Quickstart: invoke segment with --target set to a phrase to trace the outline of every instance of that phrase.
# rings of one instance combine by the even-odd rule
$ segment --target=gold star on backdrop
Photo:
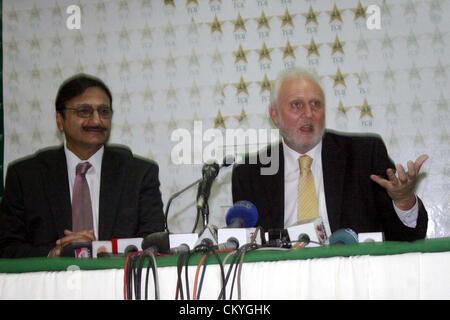
[[[259,54],[259,62],[264,59],[266,59],[270,61],[272,61],[271,59],[271,55],[270,55],[274,48],[268,49],[266,44],[267,43],[263,42],[263,46],[261,50],[257,50],[257,51]]]
[[[285,13],[283,16],[278,16],[281,20],[282,21],[281,28],[286,27],[284,26],[289,25],[294,28],[293,19],[296,15],[296,14],[291,15],[288,10],[287,7]]]
[[[271,83],[268,78],[267,75],[265,73],[263,81],[257,82],[260,86],[261,87],[260,92],[261,93],[263,93],[265,91],[271,91]]]
[[[392,81],[395,82],[394,73],[388,64],[387,67],[384,73],[384,82],[388,82],[386,81],[390,80]]]
[[[228,118],[229,117],[223,117],[219,109],[217,116],[214,120],[214,127],[215,129],[219,127],[224,127],[222,128],[226,129],[225,122]]]
[[[167,26],[164,29],[164,36],[166,39],[170,37],[175,39],[176,37],[175,27],[173,27],[173,26],[170,21],[169,21]]]
[[[236,57],[235,62],[236,65],[239,61],[245,61],[243,62],[248,63],[246,56],[246,55],[249,51],[250,50],[244,51],[243,49],[241,44],[240,43],[238,50],[239,51],[233,51],[234,56]]]
[[[372,109],[370,105],[368,103],[366,97],[362,106],[357,106],[358,109],[360,109],[360,118],[361,120],[364,116],[368,116],[372,118],[373,118]]]
[[[196,23],[193,17],[191,19],[191,23],[192,24],[188,25],[188,34],[191,35],[199,35],[198,26],[201,25]]]
[[[413,15],[417,15],[415,4],[410,0],[408,0],[408,2],[402,6],[404,6],[404,16],[411,14]]]
[[[234,116],[235,119],[238,120],[239,124],[240,123],[246,119],[247,117],[247,115],[244,108],[242,108],[241,113],[239,116]]]
[[[432,44],[433,46],[439,43],[442,45],[444,45],[443,36],[438,27],[436,27],[436,29],[433,35],[432,36]]]
[[[238,31],[240,29],[244,31],[245,32],[247,32],[245,24],[249,19],[243,19],[240,14],[239,12],[237,18],[238,19],[232,21],[234,25],[234,32]]]
[[[191,87],[189,89],[189,95],[191,99],[195,97],[199,98],[200,96],[200,90],[195,81],[193,81],[193,83]]]
[[[283,48],[283,59],[288,58],[286,57],[290,56],[295,59],[296,58],[295,53],[295,51],[298,46],[293,46],[291,45],[289,40],[288,40],[286,45],[287,46]]]
[[[144,60],[142,62],[142,70],[148,70],[153,71],[153,61],[146,53]]]
[[[326,11],[330,17],[330,19],[329,23],[334,22],[332,21],[337,20],[341,22],[341,23],[343,22],[341,14],[344,10],[339,10],[336,5],[335,3],[332,11]]]
[[[199,67],[200,65],[199,58],[194,49],[192,49],[192,53],[188,58],[188,66],[191,67],[195,67],[193,66]]]
[[[216,15],[215,14],[214,21],[211,23],[207,23],[210,25],[211,29],[211,33],[213,33],[217,31],[221,33],[223,33],[222,30],[222,23],[220,22],[219,21]]]
[[[150,117],[147,117],[147,119],[143,125],[142,123],[142,125],[144,129],[144,135],[153,134],[155,133],[155,129]]]
[[[153,40],[153,34],[152,29],[148,26],[147,22],[144,27],[141,31],[141,40]]]
[[[169,87],[166,91],[166,98],[167,100],[172,99],[177,100],[177,97],[176,90],[172,83],[170,83]]]
[[[332,48],[332,52],[331,55],[333,55],[337,52],[344,54],[343,46],[345,45],[345,42],[340,42],[340,41],[337,34],[333,43],[328,43],[331,48]]]
[[[222,95],[220,96],[225,97],[224,88],[225,90],[226,85],[221,84],[219,80],[217,80],[215,85],[213,89],[213,92],[215,96]]]
[[[248,86],[250,83],[251,82],[246,83],[241,75],[240,80],[241,81],[237,84],[233,84],[233,86],[237,89],[236,93],[236,97],[237,96],[242,93],[249,95],[248,90]]]
[[[147,85],[145,91],[143,93],[143,101],[146,102],[154,102],[153,93],[153,92],[149,86],[150,85]]]
[[[38,38],[37,38],[35,34],[34,34],[32,39],[29,41],[30,45],[30,49],[35,49],[40,50],[40,42]]]
[[[418,129],[417,132],[414,138],[414,145],[416,146],[420,146],[424,147],[425,145],[425,141],[423,136]]]
[[[392,37],[391,39],[386,31],[384,38],[381,40],[382,48],[383,49],[384,49],[388,48],[393,49],[393,42]]]
[[[351,9],[354,13],[354,21],[355,21],[360,18],[366,19],[365,9],[366,10],[362,5],[360,0],[358,3],[358,7],[357,8],[353,8]]]
[[[305,25],[305,26],[312,22],[314,22],[317,26],[318,24],[317,17],[317,13],[313,11],[313,9],[311,5],[310,5],[308,14],[306,13],[301,14],[306,18]]]
[[[176,7],[176,6],[174,2],[174,0],[164,0],[164,5],[167,6],[172,5],[170,6]]]
[[[120,104],[121,106],[126,105],[126,104],[131,105],[131,93],[128,91],[126,87],[125,87],[123,92],[121,93],[120,94]]]
[[[316,56],[320,57],[320,55],[318,50],[322,44],[318,44],[318,46],[315,42],[313,37],[309,45],[303,45],[304,48],[308,50],[307,57],[308,57],[313,54],[318,55]]]
[[[164,59],[165,61],[165,66],[166,70],[170,68],[172,68],[176,69],[176,61],[174,57],[173,58],[172,53],[169,53],[166,59]]]
[[[107,38],[106,34],[101,27],[98,33],[97,32],[96,38],[97,44],[103,43],[101,44],[106,45],[107,45]]]
[[[391,97],[388,104],[386,106],[386,111],[385,116],[392,116],[392,115],[396,116],[398,115],[397,110],[397,105],[393,103],[392,98],[393,97]]]
[[[349,75],[347,74],[342,74],[340,70],[338,67],[336,75],[332,76],[330,76],[334,81],[333,88],[340,84],[341,84],[345,87],[346,87],[345,78]]]
[[[433,68],[434,70],[434,79],[441,78],[447,79],[447,75],[444,67],[439,59],[437,65]]]
[[[356,49],[358,52],[363,50],[367,52],[368,53],[369,51],[367,43],[367,40],[364,38],[363,38],[362,34],[361,34],[356,46]]]
[[[97,66],[97,73],[100,74],[106,75],[108,73],[108,69],[104,61],[102,60],[104,59],[100,59],[100,61],[98,65]]]
[[[128,120],[126,118],[121,126],[121,137],[127,136],[129,137],[133,136],[132,133],[132,128],[133,126],[129,124]]]
[[[421,105],[420,101],[416,95],[414,99],[414,100],[411,106],[411,111],[414,113],[418,112],[423,113],[422,107],[422,103]]]
[[[407,37],[407,46],[409,49],[412,45],[413,46],[417,48],[419,47],[419,42],[418,44],[417,38],[412,29],[411,28],[410,33]]]
[[[264,27],[270,30],[269,20],[273,17],[271,17],[267,18],[263,10],[262,13],[260,17],[255,19],[256,20],[258,25],[257,28],[259,30]]]
[[[420,80],[421,79],[420,74],[419,68],[417,67],[415,63],[413,63],[413,65],[411,69],[410,69],[408,73],[409,75],[409,80],[416,79]]]
[[[347,117],[347,112],[352,108],[350,107],[344,107],[342,102],[340,99],[339,102],[337,109],[337,116],[342,116]]]

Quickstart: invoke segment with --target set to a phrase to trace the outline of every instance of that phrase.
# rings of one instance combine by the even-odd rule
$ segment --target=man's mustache
[[[105,127],[101,126],[84,126],[81,128],[85,131],[106,131],[107,129]]]

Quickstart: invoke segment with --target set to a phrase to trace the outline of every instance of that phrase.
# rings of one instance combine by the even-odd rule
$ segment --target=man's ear
[[[270,104],[269,107],[269,113],[274,124],[278,127],[279,121],[278,122],[278,117],[279,117],[277,108],[272,104]]]
[[[64,120],[62,114],[60,112],[56,112],[56,121],[58,129],[61,132],[63,132],[63,127],[64,129],[63,124]]]

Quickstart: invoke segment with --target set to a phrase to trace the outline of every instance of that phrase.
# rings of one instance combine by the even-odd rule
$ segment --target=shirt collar
[[[322,140],[315,146],[305,154],[298,153],[298,152],[292,149],[285,143],[284,138],[282,140],[283,145],[283,149],[285,161],[291,164],[295,163],[295,166],[298,166],[298,158],[303,155],[307,155],[311,157],[311,158],[316,161],[313,161],[313,166],[315,162],[316,163],[321,162],[321,160]]]
[[[66,141],[65,143],[64,141],[64,149],[67,161],[67,164],[69,172],[74,171],[77,165],[82,162],[89,162],[92,166],[89,170],[100,172],[103,154],[104,154],[104,146],[103,146],[93,155],[88,159],[86,160],[82,160],[77,156],[70,150],[67,147]]]

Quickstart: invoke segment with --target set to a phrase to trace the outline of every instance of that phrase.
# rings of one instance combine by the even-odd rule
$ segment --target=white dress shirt
[[[75,181],[76,171],[76,167],[79,163],[84,162],[89,162],[92,166],[88,170],[86,174],[86,179],[89,187],[91,199],[92,206],[93,220],[93,226],[96,239],[98,239],[99,204],[100,186],[101,173],[102,159],[104,151],[104,145],[93,155],[89,159],[85,160],[80,159],[72,152],[67,148],[66,143],[64,143],[64,147],[67,163],[68,175],[70,190],[70,198],[72,202],[73,187]]]
[[[284,170],[285,194],[284,202],[285,206],[284,224],[285,228],[293,225],[298,222],[297,208],[298,202],[298,185],[300,173],[298,158],[303,155],[295,151],[286,145],[283,138]],[[305,154],[309,156],[313,159],[311,167],[318,199],[318,207],[319,215],[323,220],[327,236],[331,236],[331,231],[326,206],[322,166],[322,141]],[[398,209],[394,203],[394,208],[402,223],[411,228],[416,226],[418,215],[418,204],[416,198],[416,204],[412,209],[405,211]]]

